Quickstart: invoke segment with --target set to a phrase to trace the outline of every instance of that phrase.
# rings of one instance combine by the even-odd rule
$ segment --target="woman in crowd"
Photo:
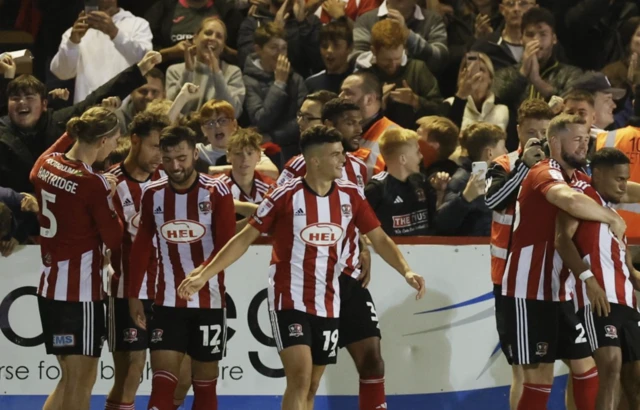
[[[640,73],[638,65],[638,58],[640,54],[640,17],[632,17],[622,25],[619,34],[625,48],[625,57],[604,67],[602,71],[608,78],[613,88],[624,88],[631,92],[634,81]]]
[[[201,143],[197,144],[197,148],[199,153],[199,159],[209,165],[209,173],[214,174],[223,173],[232,169],[228,162],[226,157],[229,139],[233,135],[240,129],[235,118],[234,108],[229,102],[221,100],[209,100],[200,110],[198,116],[202,132],[209,143],[205,145]],[[260,159],[255,170],[259,171],[272,178],[277,178],[279,172],[277,166],[263,153],[261,153]]]
[[[493,65],[485,53],[468,52],[462,62],[458,74],[458,89],[455,96],[445,100],[451,107],[448,117],[462,130],[468,126],[480,122],[484,122],[496,125],[505,130],[509,121],[509,112],[507,106],[497,103],[495,95],[491,91],[494,75]]]
[[[227,37],[227,30],[225,24],[215,16],[203,20],[194,37],[194,45],[185,49],[185,63],[171,65],[167,70],[166,81],[167,98],[174,100],[178,95],[183,86],[187,83],[192,83],[199,87],[199,95],[191,101],[186,103],[181,111],[185,114],[197,110],[206,102],[213,99],[225,100],[232,104],[237,117],[241,115],[245,94],[245,88],[240,68],[229,64],[221,60],[221,55],[224,50]]]

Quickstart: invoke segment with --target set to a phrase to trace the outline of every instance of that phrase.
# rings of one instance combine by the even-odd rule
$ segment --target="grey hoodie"
[[[282,87],[275,84],[274,74],[265,72],[259,64],[257,54],[251,54],[246,61],[244,71],[244,81],[246,89],[245,109],[252,125],[266,138],[277,144],[281,147],[284,161],[299,153],[299,129],[296,119],[297,113],[307,95],[307,90],[303,78],[295,72],[290,73],[286,86]]]

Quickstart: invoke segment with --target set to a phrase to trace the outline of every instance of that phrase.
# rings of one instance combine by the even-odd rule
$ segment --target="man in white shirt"
[[[83,11],[72,27],[63,34],[62,39],[58,52],[54,57],[50,66],[51,71],[59,78],[65,80],[76,77],[74,99],[74,103],[84,100],[86,96],[126,68],[141,60],[147,51],[152,50],[152,35],[148,22],[117,6],[117,0],[98,0],[99,10],[87,14]]]

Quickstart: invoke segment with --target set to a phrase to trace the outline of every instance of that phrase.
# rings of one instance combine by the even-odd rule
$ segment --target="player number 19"
[[[331,330],[323,331],[323,335],[325,339],[323,350],[326,351],[335,351],[338,343],[339,334],[338,333],[338,329],[332,331]]]
[[[45,218],[49,221],[49,228],[40,227],[40,235],[45,238],[52,238],[56,235],[57,231],[57,221],[54,214],[49,208],[48,204],[56,202],[56,195],[48,192],[44,190],[41,190],[42,205],[41,214]]]

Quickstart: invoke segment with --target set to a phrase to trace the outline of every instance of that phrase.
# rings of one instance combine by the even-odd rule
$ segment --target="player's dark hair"
[[[163,86],[165,85],[165,76],[163,72],[159,69],[156,67],[154,67],[144,76],[147,77],[158,79],[162,82]]]
[[[382,83],[376,75],[372,73],[368,72],[359,71],[351,75],[361,78],[362,82],[361,88],[364,94],[375,94],[380,100],[382,99],[383,91]]]
[[[315,125],[303,132],[300,138],[300,147],[301,151],[304,155],[310,147],[330,143],[334,143],[338,142],[342,143],[343,139],[341,133],[334,128],[321,125]]]
[[[66,130],[69,136],[75,140],[88,144],[92,144],[104,137],[110,137],[120,130],[119,120],[114,112],[104,107],[97,106],[91,108],[84,112],[81,116],[72,118],[68,121]]]
[[[594,154],[591,159],[590,166],[592,170],[600,168],[605,168],[609,169],[617,165],[623,165],[630,164],[630,159],[621,151],[615,148],[603,148]]]
[[[521,29],[523,34],[528,26],[542,24],[547,24],[552,30],[555,34],[555,19],[552,13],[548,10],[544,8],[538,7],[533,7],[524,14],[522,18]]]
[[[0,241],[5,237],[11,233],[12,222],[13,220],[13,215],[11,209],[4,203],[0,201]]]
[[[191,148],[195,148],[196,144],[196,134],[193,130],[188,127],[184,126],[171,126],[164,128],[160,136],[160,148],[165,151],[167,148],[174,147],[185,141]]]
[[[344,98],[334,98],[326,103],[323,108],[321,117],[322,121],[330,120],[334,125],[340,117],[345,113],[349,111],[361,111],[358,105]]]
[[[320,90],[306,96],[305,100],[308,100],[320,103],[323,107],[329,101],[338,97],[336,93],[326,90]]]
[[[481,161],[482,152],[488,147],[496,147],[500,140],[506,139],[506,134],[499,126],[487,123],[476,123],[467,127],[462,131],[461,140],[461,146],[467,150],[469,159],[472,161]]]
[[[44,101],[47,96],[46,90],[46,86],[39,80],[35,77],[27,74],[23,74],[8,83],[7,88],[7,97],[12,97],[17,96],[21,94],[26,94],[33,93],[39,95]]]
[[[528,99],[523,101],[519,107],[517,113],[517,120],[520,125],[526,119],[538,120],[550,120],[554,117],[554,113],[549,106],[544,100],[538,99]]]
[[[353,47],[353,25],[349,19],[345,16],[344,16],[325,25],[320,29],[319,40],[321,47],[327,43],[331,42],[336,43],[341,40],[345,40],[349,47]]]
[[[144,111],[136,115],[133,119],[128,128],[130,135],[136,135],[141,138],[145,138],[149,136],[153,130],[160,132],[171,124],[169,117],[161,114]]]
[[[577,89],[573,89],[564,95],[563,98],[564,102],[571,101],[582,102],[586,102],[592,107],[594,107],[594,96],[592,93],[585,90]]]

